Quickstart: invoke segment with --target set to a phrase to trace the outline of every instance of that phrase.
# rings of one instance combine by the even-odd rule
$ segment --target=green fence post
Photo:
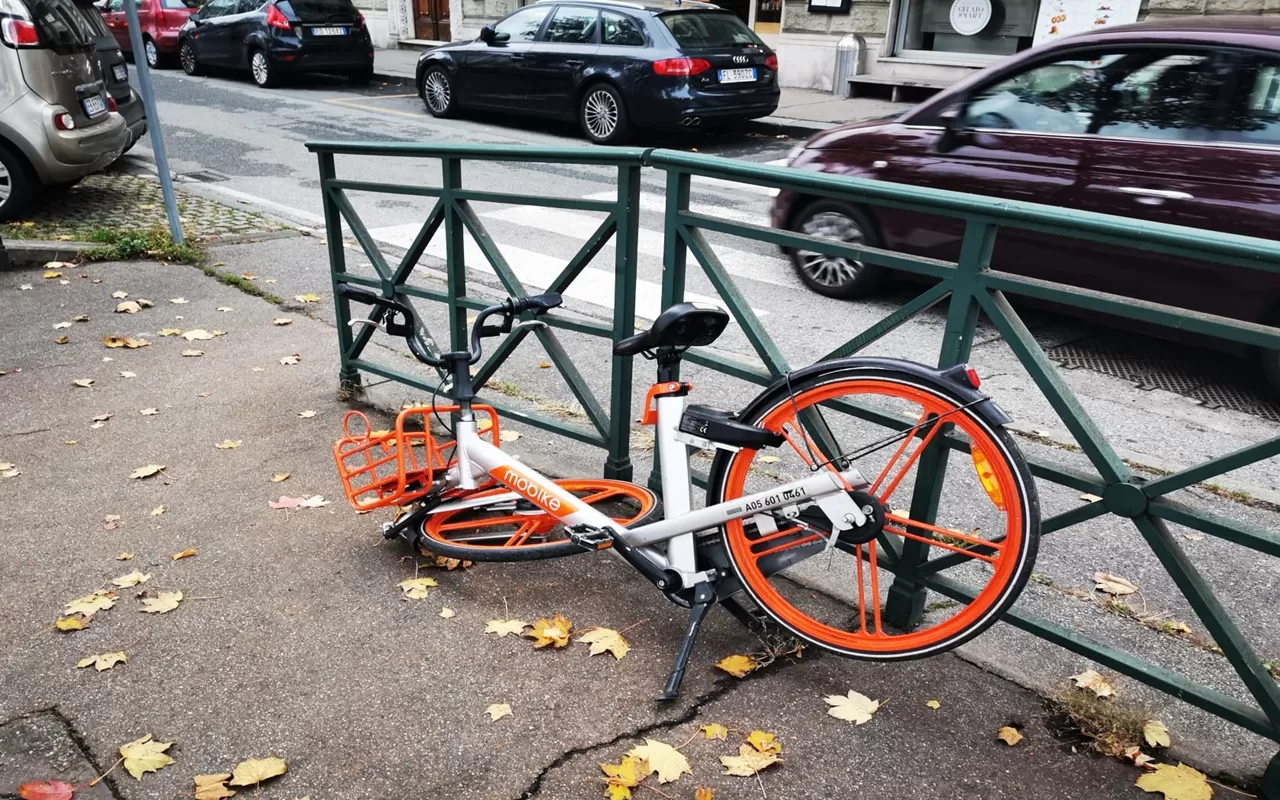
[[[349,300],[338,293],[338,286],[342,283],[340,276],[345,274],[345,257],[343,244],[341,215],[337,203],[333,201],[332,193],[341,190],[330,188],[329,182],[336,179],[335,155],[323,152],[318,155],[322,194],[322,200],[326,231],[327,246],[331,267],[331,283],[334,293],[334,302],[340,358],[339,375],[340,389],[345,392],[358,391],[361,383],[359,371],[350,364],[354,338],[350,325],[351,311]]]
[[[938,366],[944,369],[969,359],[979,311],[975,291],[980,290],[975,280],[977,273],[988,269],[997,228],[987,222],[967,221],[954,277],[951,282],[951,293]],[[886,601],[883,618],[897,627],[908,629],[919,623],[923,616],[927,593],[925,586],[914,579],[914,570],[928,559],[930,545],[914,540],[905,540]],[[944,427],[919,458],[909,513],[911,519],[933,524],[936,520],[950,449],[941,441],[953,426],[944,422]]]
[[[1260,788],[1261,790],[1261,797],[1265,800],[1280,800],[1280,752],[1270,760],[1270,762],[1264,774]]]
[[[459,301],[466,298],[465,242],[467,234],[455,193],[462,188],[461,158],[445,157],[442,161],[443,188],[440,199],[444,209],[444,221],[446,240],[446,268],[448,287],[449,322],[451,349],[457,351],[467,349],[469,345],[467,334],[467,308]]]
[[[634,334],[638,257],[639,205],[641,182],[639,165],[623,164],[618,167],[617,219],[615,237],[615,287],[613,333],[614,343]],[[608,454],[604,469],[604,478],[631,481],[633,468],[629,455],[631,423],[631,400],[633,381],[633,357],[613,355],[612,361],[610,413],[608,435]]]
[[[689,209],[691,179],[688,173],[675,170],[666,170],[666,205],[664,213],[664,247],[661,297],[663,310],[683,301],[684,295],[688,249],[680,231],[679,214]],[[662,487],[658,445],[655,437],[654,457],[650,474],[647,483],[651,490],[660,493]],[[679,368],[677,364],[673,376],[679,379]]]

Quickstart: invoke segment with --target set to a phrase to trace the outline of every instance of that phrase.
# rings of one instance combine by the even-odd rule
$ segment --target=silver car
[[[106,91],[100,67],[94,54],[94,34],[86,25],[73,0],[0,0],[0,221],[18,217],[41,189],[66,187],[113,162],[128,144],[129,132],[124,118],[115,110],[115,101]]]

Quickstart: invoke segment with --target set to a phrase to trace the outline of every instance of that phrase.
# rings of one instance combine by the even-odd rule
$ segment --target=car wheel
[[[885,268],[853,259],[827,255],[802,249],[789,251],[793,265],[802,281],[812,290],[825,296],[842,299],[850,299],[868,296],[884,278]],[[853,244],[876,246],[878,241],[874,226],[866,214],[857,208],[839,201],[819,200],[805,207],[792,221],[789,229],[810,235]]]
[[[272,88],[279,85],[279,78],[278,71],[274,66],[265,52],[256,48],[250,55],[250,66],[254,82],[261,88]]]
[[[458,104],[451,80],[446,70],[438,66],[430,68],[424,76],[420,88],[420,94],[429,113],[438,118],[448,118],[456,115]]]
[[[579,115],[580,124],[587,137],[594,143],[608,145],[621,145],[631,137],[632,129],[622,98],[618,91],[607,83],[598,83],[588,88],[582,98]]]
[[[34,178],[24,162],[17,156],[3,146],[0,146],[0,221],[15,219],[25,211],[32,200],[34,189]]]
[[[183,42],[180,47],[179,52],[179,59],[182,67],[185,73],[192,76],[199,76],[203,71],[197,59],[193,45],[189,42]]]
[[[166,66],[167,59],[160,53],[156,44],[150,37],[144,38],[144,52],[146,61],[149,68],[154,69],[159,69]]]

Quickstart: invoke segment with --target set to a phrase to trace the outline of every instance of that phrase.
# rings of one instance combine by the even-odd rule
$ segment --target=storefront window
[[[897,51],[902,55],[945,54],[961,57],[1003,56],[1026,49],[1032,45],[1041,0],[901,0]]]

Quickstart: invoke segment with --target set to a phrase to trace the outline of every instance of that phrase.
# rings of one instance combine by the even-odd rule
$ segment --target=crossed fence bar
[[[1114,315],[1261,348],[1280,349],[1280,329],[997,271],[989,263],[999,230],[1011,228],[1272,272],[1280,271],[1280,243],[1086,212],[836,176],[664,150],[310,142],[307,148],[318,154],[332,279],[373,288],[388,297],[421,299],[447,304],[451,348],[466,348],[467,312],[489,303],[467,296],[465,238],[471,236],[502,285],[512,296],[529,293],[486,231],[470,204],[486,202],[602,212],[607,215],[545,291],[563,291],[612,240],[614,247],[614,299],[612,323],[549,314],[536,337],[584,409],[589,428],[494,400],[493,405],[510,418],[606,449],[605,476],[630,479],[631,357],[612,356],[610,398],[602,402],[588,387],[554,331],[559,328],[617,341],[633,333],[642,169],[664,171],[666,192],[662,307],[683,300],[690,253],[735,318],[760,361],[760,367],[707,351],[686,353],[686,360],[762,385],[792,369],[709,244],[705,231],[856,259],[936,280],[916,297],[827,354],[830,359],[853,354],[944,300],[948,304],[938,367],[951,366],[968,360],[980,311],[991,320],[1096,470],[1074,470],[1034,456],[1029,459],[1035,477],[1103,498],[1043,520],[1046,535],[1107,514],[1130,519],[1238,674],[1257,704],[1245,703],[1114,647],[1084,639],[1076,632],[1013,608],[1003,619],[1015,626],[1280,743],[1280,687],[1167,526],[1174,523],[1280,558],[1280,536],[1263,528],[1187,506],[1168,497],[1172,492],[1280,454],[1280,436],[1151,481],[1135,475],[1088,415],[1005,296],[1014,295]],[[959,255],[953,263],[691,213],[690,186],[695,175],[958,219],[965,225]],[[463,186],[463,161],[529,162],[607,167],[616,171],[617,197],[608,201],[476,190]],[[973,589],[942,574],[970,559],[964,552],[927,559],[928,546],[914,541],[899,545],[885,540],[887,568],[896,575],[884,609],[887,619],[905,626],[921,619],[927,589],[955,599],[973,599]],[[437,201],[399,263],[388,263],[346,195],[353,191],[434,197]],[[336,155],[440,159],[443,177],[438,188],[339,179]],[[420,377],[363,358],[373,328],[351,333],[349,302],[335,294],[342,382],[357,386],[362,371],[429,391],[435,388]],[[955,438],[937,437],[919,461],[910,517],[935,522],[950,450],[966,447]],[[405,284],[429,243],[444,228],[447,282],[443,291]],[[482,386],[529,334],[522,329],[501,342],[477,372],[476,385]],[[347,272],[343,224],[368,257],[377,278]],[[892,428],[905,429],[910,423],[852,405],[840,409]],[[1280,753],[1266,771],[1263,795],[1280,800]]]

